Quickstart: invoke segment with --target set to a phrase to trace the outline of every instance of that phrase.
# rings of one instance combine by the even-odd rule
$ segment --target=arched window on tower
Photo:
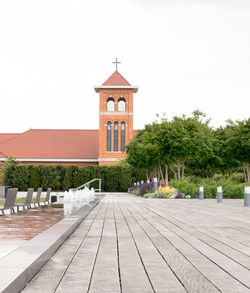
[[[107,151],[111,151],[111,123],[110,120],[107,124]]]
[[[114,151],[117,152],[118,150],[118,122],[114,122]]]
[[[125,150],[125,122],[122,122],[121,125],[121,152],[124,152]]]
[[[120,98],[118,101],[118,111],[122,111],[120,112],[125,111],[126,111],[126,100],[124,98]]]
[[[110,97],[107,101],[107,111],[114,111],[115,107],[115,103],[113,98]]]

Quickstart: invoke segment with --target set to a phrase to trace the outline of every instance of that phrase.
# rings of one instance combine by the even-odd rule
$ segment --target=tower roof
[[[131,86],[131,84],[117,71],[115,71],[103,84],[103,86]]]
[[[94,87],[96,92],[99,92],[100,89],[108,89],[106,88],[113,89],[134,89],[132,90],[136,93],[138,90],[138,86],[133,86],[117,71],[116,71],[100,86],[96,86]]]

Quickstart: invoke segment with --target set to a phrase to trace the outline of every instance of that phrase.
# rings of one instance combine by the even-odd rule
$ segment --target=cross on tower
[[[121,64],[121,61],[120,63],[116,57],[116,61],[112,62],[112,63],[116,64],[116,71],[118,71],[117,65],[120,64]]]

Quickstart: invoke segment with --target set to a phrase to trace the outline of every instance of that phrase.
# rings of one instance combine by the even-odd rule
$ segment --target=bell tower
[[[125,147],[134,136],[133,129],[133,94],[138,91],[138,87],[131,85],[118,71],[117,66],[119,63],[116,58],[115,65],[116,63],[116,71],[100,86],[96,86],[95,91],[99,93],[99,165],[111,165],[126,157]]]

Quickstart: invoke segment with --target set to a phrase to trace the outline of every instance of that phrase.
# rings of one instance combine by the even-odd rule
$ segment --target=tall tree
[[[204,114],[198,111],[194,111],[193,116],[188,118],[184,116],[178,117],[174,117],[172,121],[162,118],[158,121],[150,125],[146,125],[144,129],[138,133],[136,137],[127,147],[127,151],[128,155],[127,159],[129,163],[136,167],[143,167],[148,169],[149,174],[157,174],[158,178],[164,179],[162,168],[163,166],[165,169],[165,181],[168,182],[168,169],[170,168],[176,179],[182,179],[184,176],[186,163],[192,158],[203,159],[211,156],[213,147],[211,139],[212,131],[208,124],[209,124],[209,120],[203,121]]]
[[[244,173],[245,180],[246,182],[250,182],[250,118],[246,120],[233,122],[234,121],[228,121],[228,126],[227,124],[228,132],[228,137],[227,141],[228,149],[228,154],[234,159],[239,161]]]

